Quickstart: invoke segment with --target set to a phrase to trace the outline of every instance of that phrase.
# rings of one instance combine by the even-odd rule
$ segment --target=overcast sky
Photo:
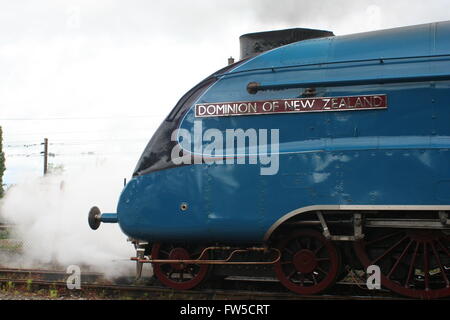
[[[317,0],[313,1],[293,0],[193,0],[189,1],[101,0],[66,0],[16,1],[0,0],[0,123],[4,132],[4,144],[7,160],[6,183],[17,183],[26,178],[42,174],[41,142],[45,136],[50,139],[50,152],[57,155],[49,161],[54,164],[63,164],[67,170],[79,166],[97,166],[107,162],[121,163],[121,169],[114,173],[118,178],[129,177],[145,145],[156,128],[181,96],[203,78],[226,65],[228,56],[239,57],[239,36],[244,33],[286,28],[301,27],[331,30],[337,35],[446,20],[450,20],[450,0],[375,0],[343,1]]]

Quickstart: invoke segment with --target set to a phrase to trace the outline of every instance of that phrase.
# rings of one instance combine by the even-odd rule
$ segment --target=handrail
[[[374,78],[352,79],[325,80],[323,81],[310,81],[286,83],[272,83],[262,84],[255,82],[250,82],[247,86],[247,91],[251,94],[255,94],[259,91],[288,89],[293,88],[328,87],[348,86],[355,85],[385,84],[392,83],[418,82],[431,81],[441,81],[450,80],[450,74],[438,74],[436,75],[428,75],[396,77],[382,77]]]
[[[450,54],[441,54],[437,55],[426,55],[416,56],[394,57],[384,57],[365,59],[344,60],[338,61],[328,61],[312,63],[300,64],[272,67],[268,67],[258,68],[246,70],[236,71],[214,75],[217,77],[230,76],[238,74],[245,73],[261,71],[270,71],[274,72],[278,70],[288,69],[293,68],[307,67],[316,66],[323,66],[339,64],[353,63],[376,62],[383,64],[388,61],[404,60],[413,59],[419,59],[442,58],[450,58]]]

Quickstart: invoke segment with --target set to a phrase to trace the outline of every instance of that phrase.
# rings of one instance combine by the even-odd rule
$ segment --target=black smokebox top
[[[271,49],[299,41],[330,36],[334,36],[333,32],[322,30],[299,28],[290,29],[253,33],[245,34],[240,37],[240,59],[244,59],[258,54]]]

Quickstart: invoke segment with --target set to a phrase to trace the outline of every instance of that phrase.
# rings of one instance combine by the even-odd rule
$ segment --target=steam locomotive
[[[102,213],[94,206],[89,213],[89,225],[96,230],[101,223],[117,223],[135,245],[137,270],[139,276],[144,263],[151,263],[155,275],[163,284],[176,289],[191,289],[213,276],[276,276],[285,287],[299,294],[316,294],[328,289],[345,274],[346,267],[361,269],[374,265],[380,268],[382,286],[405,296],[430,299],[450,296],[450,220],[448,216],[450,207],[450,21],[341,36],[323,30],[295,29],[249,34],[241,37],[241,60],[218,71],[198,84],[181,98],[151,139],[141,157],[131,179],[122,190],[116,213]]]

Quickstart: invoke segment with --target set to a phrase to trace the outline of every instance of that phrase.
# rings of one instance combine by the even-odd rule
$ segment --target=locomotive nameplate
[[[387,109],[387,96],[382,94],[380,95],[346,96],[338,97],[325,97],[305,98],[291,99],[269,100],[258,101],[213,103],[199,104],[195,104],[195,117],[241,116],[246,115],[259,115],[268,114],[291,113],[319,112],[332,111],[349,111],[362,110]]]

